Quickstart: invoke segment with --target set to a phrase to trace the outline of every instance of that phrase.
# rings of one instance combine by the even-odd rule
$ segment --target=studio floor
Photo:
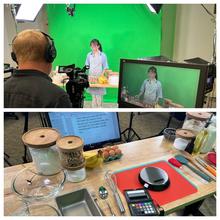
[[[22,157],[24,153],[24,147],[22,143],[21,138],[23,132],[24,124],[24,115],[21,113],[16,113],[18,120],[12,117],[5,117],[4,128],[4,152],[10,156],[9,160],[12,165],[20,164],[23,163]],[[133,128],[138,134],[142,138],[146,138],[158,134],[162,129],[166,127],[169,117],[169,113],[145,113],[135,113],[133,124]],[[216,216],[216,201],[214,197],[209,197],[211,198],[206,199],[200,208],[200,211],[207,216]],[[29,129],[40,127],[41,123],[40,118],[38,113],[29,113]],[[120,112],[119,115],[120,126],[122,131],[128,127],[129,121],[130,113],[126,112]],[[170,127],[178,128],[182,126],[182,122],[177,121],[174,118],[171,122]],[[179,212],[172,215],[181,215],[181,212]],[[5,167],[8,166],[5,162]]]

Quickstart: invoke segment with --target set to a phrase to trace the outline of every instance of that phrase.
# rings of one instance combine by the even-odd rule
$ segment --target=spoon
[[[95,192],[92,192],[91,195],[92,196],[94,200],[102,215],[103,216],[105,216],[105,214],[101,207],[99,206],[97,197],[96,196]]]
[[[32,185],[32,181],[36,175],[35,173],[30,179],[26,179],[28,185]]]
[[[182,164],[188,167],[189,168],[195,173],[202,178],[209,182],[211,181],[211,178],[207,175],[206,174],[201,172],[190,165],[189,166],[189,162],[184,156],[180,155],[176,155],[175,158]]]
[[[106,188],[102,186],[100,187],[99,188],[99,197],[106,202],[107,205],[109,209],[112,216],[116,216],[115,215],[110,205],[107,200],[108,196],[108,192]]]

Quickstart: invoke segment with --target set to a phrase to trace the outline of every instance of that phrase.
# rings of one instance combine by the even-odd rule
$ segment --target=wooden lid
[[[84,143],[82,139],[80,137],[76,136],[64,136],[66,137],[62,137],[58,139],[56,143],[60,150],[63,151],[67,152],[70,151],[74,151],[83,149]]]
[[[195,138],[196,135],[195,134],[193,131],[186,129],[177,129],[176,132],[176,136],[177,136],[184,139],[191,139]]]
[[[210,113],[204,112],[188,112],[186,113],[188,117],[193,119],[201,121],[205,121],[209,119],[211,115]]]
[[[56,144],[57,139],[60,137],[58,130],[52,128],[46,127],[40,127],[42,128],[37,128],[29,130],[29,131],[24,134],[23,133],[22,139],[23,143],[29,147],[34,148],[47,148]]]

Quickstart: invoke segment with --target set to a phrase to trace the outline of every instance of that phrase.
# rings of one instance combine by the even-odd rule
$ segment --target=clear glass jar
[[[23,142],[29,149],[37,172],[43,175],[52,175],[57,173],[61,171],[61,166],[59,154],[56,144],[57,140],[60,136],[59,132],[55,129],[51,128],[45,128],[47,127],[43,128],[38,128],[30,130],[23,135],[22,138]]]
[[[83,168],[82,168],[78,170],[66,170],[66,172],[67,180],[71,182],[79,182],[83,181],[86,177],[86,170],[84,166]]]
[[[46,148],[36,149],[38,148],[33,148],[29,147],[29,148],[33,161],[34,164],[38,173],[40,173],[44,175],[52,175],[57,173],[60,172],[61,168],[59,153],[57,149],[56,145]]]
[[[182,128],[185,129],[193,131],[196,135],[202,130],[203,130],[207,122],[211,115],[210,113],[202,112],[187,112],[186,115],[186,117],[183,125]]]
[[[64,168],[67,175],[67,180],[71,182],[79,182],[85,179],[86,178],[85,159],[83,155],[83,149],[84,145],[83,141],[80,137],[76,136],[66,136],[57,140],[57,145],[59,149],[61,162],[62,167]]]
[[[195,138],[195,134],[191,130],[183,129],[177,129],[176,132],[176,137],[174,142],[173,145],[177,150],[186,150],[187,146],[190,144],[191,140],[193,140]]]
[[[191,140],[189,140],[181,138],[176,138],[173,144],[174,147],[178,150],[185,150],[188,145],[189,144]]]

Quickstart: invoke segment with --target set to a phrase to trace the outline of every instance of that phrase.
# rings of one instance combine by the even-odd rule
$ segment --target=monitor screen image
[[[62,136],[73,135],[81,137],[83,139],[86,150],[88,150],[103,145],[104,143],[120,141],[121,138],[120,133],[120,128],[117,113],[113,112],[49,112],[48,116],[51,127],[56,129],[60,132]]]
[[[204,71],[202,68],[197,65],[189,65],[185,64],[182,66],[176,63],[166,63],[164,66],[162,62],[135,61],[124,60],[123,62],[121,61],[120,77],[119,108],[121,102],[127,103],[139,107],[151,107],[156,104],[163,105],[164,100],[169,100],[174,103],[185,108],[192,108],[197,107],[202,104],[202,100],[198,100],[199,98],[202,99],[199,94],[201,94],[201,72]],[[153,68],[157,73],[157,81],[155,81],[155,84],[149,81],[149,70]]]

